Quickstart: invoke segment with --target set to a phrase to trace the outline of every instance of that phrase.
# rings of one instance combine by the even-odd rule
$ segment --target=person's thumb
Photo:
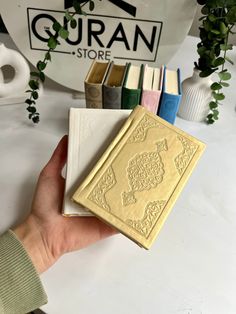
[[[47,175],[48,176],[60,176],[61,174],[61,172],[66,162],[67,156],[67,150],[68,136],[66,135],[61,138],[61,139],[53,153],[50,159],[46,165],[43,170],[43,173]]]

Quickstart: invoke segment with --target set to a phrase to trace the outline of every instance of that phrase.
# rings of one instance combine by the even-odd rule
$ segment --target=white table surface
[[[227,98],[220,110],[220,120],[214,125],[208,126],[203,123],[194,123],[177,118],[176,125],[205,142],[208,145],[204,155],[174,207],[155,243],[149,251],[140,248],[121,234],[100,242],[80,251],[65,255],[49,270],[41,276],[50,301],[41,309],[50,314],[155,314],[236,314],[236,168],[235,164],[236,148],[236,99],[235,95],[236,77],[235,67],[230,66],[233,77],[231,81],[231,87],[225,90]],[[69,106],[84,107],[84,100],[73,100],[70,90],[49,84],[44,95],[38,102],[38,107],[41,114],[41,123],[35,127],[27,118],[24,104],[0,106],[0,189],[1,193],[0,232],[21,221],[29,211],[35,184],[40,170],[47,161],[61,136],[67,132],[67,115]],[[168,65],[172,68],[181,67],[183,78],[192,75],[193,61],[197,58],[196,51],[197,38],[187,37],[182,46]],[[235,48],[230,54],[232,59],[236,60]]]

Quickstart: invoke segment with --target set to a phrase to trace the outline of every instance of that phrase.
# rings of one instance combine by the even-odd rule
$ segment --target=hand
[[[68,218],[61,215],[65,183],[65,179],[61,176],[61,172],[65,164],[67,156],[67,136],[64,136],[60,141],[51,158],[40,174],[37,185],[32,205],[32,210],[26,221],[13,230],[21,241],[29,254],[38,272],[42,273],[55,263],[58,258],[65,253],[83,248],[99,240],[117,233],[118,232],[94,217],[74,217]]]

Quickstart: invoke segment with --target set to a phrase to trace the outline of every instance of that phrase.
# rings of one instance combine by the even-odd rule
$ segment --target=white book
[[[63,207],[63,216],[94,216],[91,212],[75,203],[71,199],[75,191],[92,169],[105,150],[116,135],[129,115],[131,110],[98,109],[91,109],[71,108],[69,114],[69,130],[68,151],[66,177],[66,182]]]

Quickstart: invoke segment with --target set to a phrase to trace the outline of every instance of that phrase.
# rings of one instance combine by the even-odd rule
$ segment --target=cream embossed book
[[[137,106],[130,115],[119,132],[90,173],[78,188],[73,196],[74,201],[87,208],[102,220],[111,225],[138,244],[146,249],[150,248],[172,208],[176,200],[187,181],[205,148],[205,144],[150,112],[142,106]]]
[[[131,112],[131,110],[95,109],[71,108],[69,112],[69,129],[68,152],[66,178],[66,183],[64,196],[63,211],[63,216],[93,216],[93,214],[72,201],[71,199],[76,187],[79,185],[91,170],[101,156],[123,124]]]

